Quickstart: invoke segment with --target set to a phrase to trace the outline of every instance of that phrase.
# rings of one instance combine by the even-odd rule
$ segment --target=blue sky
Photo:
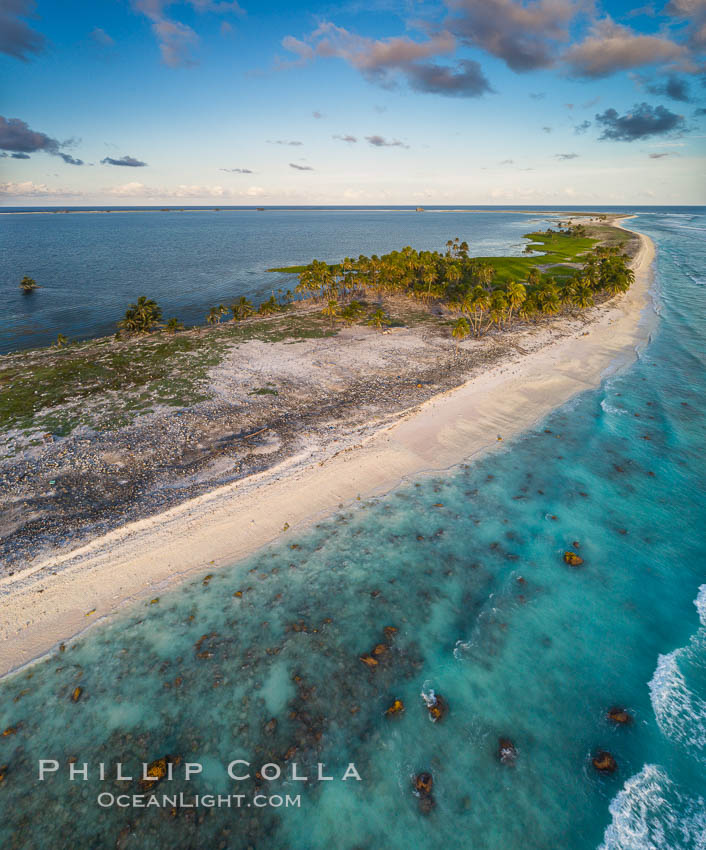
[[[461,204],[706,203],[704,158],[706,131],[706,0],[672,0],[644,5],[613,0],[439,0],[435,2],[380,0],[340,3],[208,0],[96,0],[92,1],[0,0],[0,73],[4,82],[0,126],[0,205],[128,204],[431,203]]]

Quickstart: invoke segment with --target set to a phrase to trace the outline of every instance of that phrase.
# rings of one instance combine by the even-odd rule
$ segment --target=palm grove
[[[457,239],[447,241],[444,251],[418,251],[409,246],[387,254],[347,258],[335,265],[314,259],[308,266],[277,270],[298,273],[296,296],[289,291],[278,299],[274,293],[256,309],[244,295],[228,307],[222,304],[211,308],[205,319],[210,324],[219,324],[224,318],[239,321],[256,315],[266,316],[285,311],[297,297],[323,302],[322,313],[334,328],[337,321],[353,324],[363,321],[382,330],[391,321],[382,308],[383,296],[403,295],[430,306],[441,306],[452,315],[451,334],[458,341],[470,335],[478,337],[491,329],[504,330],[517,320],[534,321],[563,312],[588,309],[598,300],[627,291],[635,278],[621,245],[595,246],[595,240],[586,238],[583,228],[568,228],[526,235],[534,241],[524,251],[535,256],[492,258],[470,258],[468,244]],[[163,323],[161,308],[152,300],[142,295],[118,324],[118,332],[142,333],[161,328],[173,333],[185,327],[174,317]],[[366,299],[374,292],[379,302],[372,312]]]
[[[508,258],[493,260],[469,257],[467,243],[454,239],[447,242],[445,252],[417,251],[408,246],[381,256],[361,256],[356,260],[348,258],[333,266],[316,259],[301,271],[296,291],[304,296],[324,299],[324,315],[354,321],[362,305],[353,297],[371,290],[379,296],[402,294],[426,303],[438,303],[457,316],[451,332],[458,339],[469,335],[480,336],[491,328],[505,329],[517,318],[526,321],[556,314],[564,310],[585,309],[594,305],[596,298],[611,296],[627,291],[634,279],[634,272],[627,266],[628,259],[618,246],[598,247],[583,256],[578,268],[560,264],[552,267],[553,274],[543,273],[534,258],[507,262]],[[574,258],[577,243],[590,240],[577,240],[576,229],[528,235],[551,243],[553,251],[564,246],[563,256]],[[526,275],[521,281],[508,277],[508,268],[525,267]],[[380,309],[369,323],[380,325]],[[568,243],[562,246],[562,236]]]

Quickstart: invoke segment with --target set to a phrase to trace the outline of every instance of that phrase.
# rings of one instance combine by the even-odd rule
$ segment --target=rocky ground
[[[140,517],[155,513],[219,485],[263,471],[298,453],[315,459],[351,444],[434,395],[461,384],[472,373],[499,361],[511,347],[510,339],[470,342],[458,347],[435,326],[431,328],[396,328],[384,333],[361,327],[345,329],[333,338],[269,343],[257,340],[234,345],[219,364],[209,371],[210,398],[188,407],[160,410],[112,431],[83,430],[4,461],[0,467],[0,553],[5,573],[22,568],[33,556],[67,543],[74,544]]]

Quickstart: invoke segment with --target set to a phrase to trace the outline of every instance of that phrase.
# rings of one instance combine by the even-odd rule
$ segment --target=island
[[[287,296],[272,296],[256,308],[245,297],[210,309],[207,326],[185,329],[175,316],[164,322],[160,308],[147,295],[128,308],[115,336],[59,345],[0,357],[0,414],[3,490],[0,674],[20,666],[85,627],[85,608],[97,617],[113,612],[125,601],[209,565],[229,564],[267,542],[353,499],[389,490],[403,478],[424,470],[442,469],[507,440],[571,396],[598,383],[609,364],[634,357],[635,345],[650,332],[644,320],[652,246],[650,240],[625,228],[625,216],[575,216],[545,231],[530,233],[522,257],[474,257],[468,244],[453,238],[438,252],[417,251],[409,246],[380,257],[366,256],[271,270],[293,281]]]

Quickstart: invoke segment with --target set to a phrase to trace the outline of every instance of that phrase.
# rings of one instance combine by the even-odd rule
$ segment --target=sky
[[[706,204],[706,0],[662,0],[645,4],[615,0],[346,0],[342,2],[277,0],[0,0],[0,206],[92,205],[445,204]]]

